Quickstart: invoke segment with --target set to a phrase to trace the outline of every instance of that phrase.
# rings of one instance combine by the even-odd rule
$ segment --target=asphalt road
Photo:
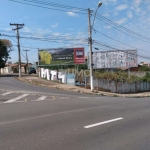
[[[0,104],[0,149],[3,150],[150,150],[150,98],[134,98],[104,97],[100,97],[89,95],[83,95],[79,93],[72,93],[55,89],[49,89],[29,84],[16,80],[12,77],[0,77],[0,100],[2,100]],[[4,103],[12,99],[27,93],[28,93],[28,99],[34,99],[34,101],[27,102],[23,101],[25,97],[10,103]],[[44,95],[48,98],[37,102],[37,100]],[[36,95],[31,95],[35,92],[40,93]]]

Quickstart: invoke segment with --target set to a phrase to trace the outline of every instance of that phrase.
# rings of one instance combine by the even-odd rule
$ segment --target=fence
[[[134,83],[120,82],[110,81],[103,79],[105,80],[99,80],[95,78],[94,81],[94,86],[95,90],[100,90],[107,91],[115,93],[132,93],[141,92],[150,91],[150,82],[132,82]],[[75,79],[75,75],[73,74],[66,74],[63,72],[59,72],[52,70],[42,68],[40,69],[39,70],[39,77],[44,78],[46,78],[48,80],[61,80],[62,83],[64,83],[72,85],[85,86],[86,88],[90,88],[90,78],[88,77],[81,77],[77,79]]]
[[[103,80],[94,79],[94,86],[95,90],[101,90],[115,93],[119,93],[123,94],[128,93],[132,93],[143,92],[150,91],[150,82],[135,82],[131,83],[123,82],[117,82],[113,81]],[[90,78],[86,78],[86,88],[90,88]]]

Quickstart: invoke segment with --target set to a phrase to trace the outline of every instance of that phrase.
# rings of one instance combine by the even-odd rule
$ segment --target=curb
[[[50,86],[43,84],[38,83],[31,80],[28,81],[18,77],[13,77],[17,79],[17,80],[21,80],[20,81],[36,85],[50,88],[54,88],[63,90],[68,91],[83,93],[88,94],[99,95],[103,96],[116,97],[131,98],[139,98],[150,97],[150,94],[144,95],[135,95],[125,94],[111,93],[106,93],[102,91],[98,92],[99,91],[91,92],[87,92],[79,90],[76,89],[76,90],[69,89],[58,87],[60,85],[56,86]],[[139,92],[138,94],[140,94]]]

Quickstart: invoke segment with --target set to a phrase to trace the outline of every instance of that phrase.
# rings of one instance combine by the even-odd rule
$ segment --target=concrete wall
[[[132,93],[141,92],[150,91],[150,82],[135,82],[131,83],[123,82],[113,82],[115,81],[102,80],[94,79],[94,86],[96,90],[102,90],[111,92],[116,93]],[[90,80],[88,77],[86,80],[86,88],[90,88]]]
[[[1,74],[9,74],[13,72],[11,71],[12,69],[10,65],[9,67],[7,67],[1,68]]]
[[[62,83],[66,83],[66,74],[63,73],[65,72],[57,72],[57,70],[53,70],[41,68],[37,70],[39,71],[39,73],[38,71],[39,77],[44,78],[46,78],[48,80],[57,81],[61,81]]]

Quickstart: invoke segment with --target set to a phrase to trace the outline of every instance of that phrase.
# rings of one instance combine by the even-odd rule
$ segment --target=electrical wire
[[[102,17],[98,16],[96,16],[97,19],[105,23],[110,26],[123,33],[134,38],[138,40],[143,41],[147,43],[150,43],[149,40],[150,38],[146,37],[144,37],[144,36],[132,31],[131,31],[128,29],[114,22],[109,20],[106,18],[103,19]]]
[[[98,41],[94,41],[94,45],[99,45],[103,47],[105,47],[112,50],[112,49],[115,50],[120,50],[118,51],[122,50],[121,51],[124,49],[118,49],[115,45],[115,47],[109,44],[100,42]],[[40,39],[36,38],[34,38],[32,39],[31,37],[29,38],[33,40],[35,40],[48,41],[52,42],[61,43],[65,43],[65,41],[58,41],[60,40],[57,41],[53,39],[48,39],[50,40],[46,39],[42,39],[38,38]],[[136,55],[139,57],[147,59],[150,59],[150,57],[145,56],[141,55]],[[88,46],[87,41],[83,41],[86,43],[80,43],[80,46],[81,45]],[[19,38],[24,38],[28,39],[28,37],[21,37]],[[7,35],[4,36],[13,37],[11,36]],[[75,43],[77,44],[73,44],[75,45],[79,44],[79,43]],[[17,36],[13,36],[14,37],[15,37]]]
[[[118,49],[115,47],[113,47],[109,45],[104,44],[100,42],[96,42],[96,44],[104,47],[110,48],[111,50],[108,51],[112,51],[113,48],[113,50],[118,51],[122,51],[122,52],[130,54],[131,53],[125,52],[125,50]],[[142,55],[137,54],[137,57],[144,58],[144,59],[148,59],[149,61],[150,58],[150,57],[149,57]],[[133,55],[135,55],[134,53]],[[131,54],[132,56],[132,53]]]
[[[125,26],[120,25],[113,21],[105,17],[98,13],[97,14],[98,16],[104,20],[108,22],[109,22],[115,26],[117,26],[117,27],[122,29],[137,36],[144,38],[148,40],[150,40],[150,38],[138,33],[133,31],[129,29],[124,27]]]
[[[17,3],[19,3],[29,5],[37,7],[49,9],[54,10],[62,11],[67,12],[68,10],[72,11],[69,9],[65,9],[67,8],[63,9],[60,9],[46,6],[42,6],[35,4],[33,4],[22,2],[15,0],[9,0]],[[76,11],[76,13],[83,14],[87,14],[87,13]]]
[[[106,37],[118,42],[125,45],[135,49],[149,53],[150,53],[150,51],[147,51],[133,46],[120,41],[105,34],[99,31],[94,29],[95,32],[96,30],[96,32],[101,34]]]

